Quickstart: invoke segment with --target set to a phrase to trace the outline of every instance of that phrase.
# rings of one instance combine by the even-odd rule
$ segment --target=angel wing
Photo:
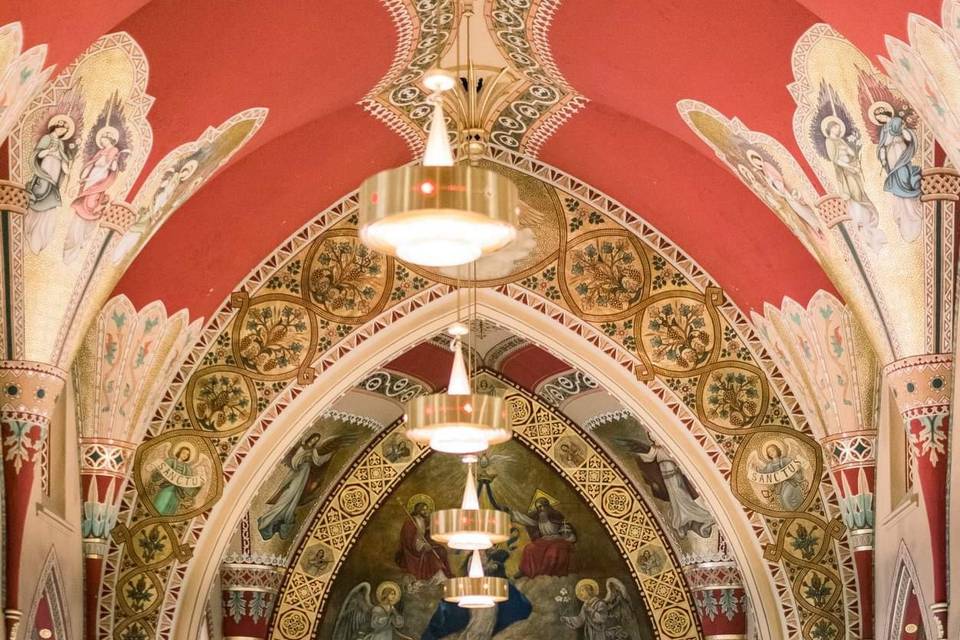
[[[762,466],[759,455],[759,454],[756,448],[749,453],[747,461],[747,469],[753,471],[759,470]]]
[[[636,455],[645,454],[649,452],[652,446],[652,442],[646,442],[642,439],[625,436],[614,436],[613,439],[614,443],[619,447],[621,447],[631,454]]]
[[[826,144],[826,136],[822,128],[824,121],[828,118],[838,118],[843,124],[844,137],[852,141],[851,145],[859,150],[860,146],[859,139],[861,134],[850,113],[835,90],[824,79],[820,86],[817,110],[809,126],[809,135],[819,155],[826,160],[830,160]]]
[[[371,587],[370,582],[362,582],[354,587],[348,594],[337,618],[331,640],[354,640],[371,632],[371,612],[374,604],[370,601]]]
[[[345,446],[356,443],[360,440],[361,434],[355,430],[341,433],[324,438],[319,441],[315,447],[315,450],[318,455],[325,455]]]
[[[890,106],[896,115],[902,118],[908,127],[915,129],[919,123],[919,116],[913,108],[903,97],[892,90],[875,76],[860,69],[858,73],[858,98],[861,114],[864,122],[871,123],[874,117],[873,112],[881,102]],[[878,145],[881,126],[869,126],[868,132],[873,143]]]
[[[631,605],[626,587],[619,579],[611,577],[606,580],[606,595],[604,600],[612,617],[618,620],[622,623],[625,616],[633,614],[633,610]]]

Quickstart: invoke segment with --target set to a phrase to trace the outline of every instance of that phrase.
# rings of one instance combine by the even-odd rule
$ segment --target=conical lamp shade
[[[472,469],[472,465],[467,465],[467,477],[463,497],[461,509],[464,510],[479,510],[480,508],[475,482]]]
[[[450,144],[442,107],[442,102],[438,96],[435,104],[423,160],[423,166],[454,166],[454,160]]]
[[[465,396],[472,393],[466,368],[462,352],[460,341],[456,340],[454,344],[454,359],[447,391],[449,395]]]

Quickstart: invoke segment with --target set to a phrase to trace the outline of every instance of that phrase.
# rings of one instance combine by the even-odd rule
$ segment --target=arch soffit
[[[644,422],[660,443],[667,448],[705,497],[738,564],[760,628],[769,630],[769,639],[786,638],[781,606],[762,549],[745,511],[727,487],[727,481],[698,440],[664,401],[622,366],[608,358],[596,358],[595,348],[588,340],[569,331],[558,335],[556,321],[516,300],[491,290],[480,290],[478,298],[478,314],[536,342],[576,368],[593,377]],[[318,414],[361,381],[369,372],[380,368],[413,346],[443,331],[457,316],[455,296],[447,295],[388,325],[351,351],[324,373],[325,385],[310,385],[261,436],[225,488],[224,495],[215,506],[194,551],[194,557],[216,559],[207,563],[190,562],[184,579],[172,636],[192,637],[202,620],[205,599],[193,596],[207,593],[219,569],[219,558],[223,557],[235,528],[258,490],[263,470],[274,468]]]
[[[714,318],[728,327],[727,333],[740,345],[743,358],[763,365],[767,373],[752,364],[754,374],[765,388],[763,403],[775,404],[776,416],[758,416],[750,426],[752,432],[763,428],[760,423],[767,418],[783,423],[773,428],[776,432],[807,442],[802,418],[782,379],[765,357],[747,322],[733,305],[723,300],[722,294],[697,264],[637,216],[612,199],[556,169],[495,147],[492,151],[492,161],[540,181],[583,203],[609,221],[605,227],[654,253],[679,274],[690,289],[709,299],[716,308]],[[731,471],[732,441],[727,437],[727,448],[721,451],[711,433],[703,429],[701,422],[669,387],[650,374],[650,364],[615,340],[606,331],[551,302],[538,292],[510,283],[511,277],[487,285],[546,316],[550,329],[545,334],[555,333],[558,321],[582,336],[587,336],[593,353],[602,352],[624,368],[623,374],[632,379],[633,373],[646,374],[645,385],[631,384],[634,389],[647,388],[636,397],[651,393],[666,402],[670,410],[681,416],[681,425],[696,432],[692,437],[701,447],[708,447],[712,465],[718,465],[723,478]],[[209,365],[220,338],[230,334],[236,312],[251,295],[242,291],[225,304],[207,327],[203,341],[198,344],[151,428],[153,437],[163,434],[157,444],[175,435],[171,430],[181,430],[190,424],[183,422],[181,395],[201,369]],[[254,270],[243,286],[251,291],[260,291],[289,262],[300,256],[325,232],[342,235],[355,206],[356,194],[350,194],[303,228]],[[444,288],[436,284],[409,294],[377,317],[352,324],[360,330],[351,332],[331,349],[328,343],[322,356],[309,361],[327,374],[334,364],[349,357],[356,347],[375,338],[374,332],[400,320],[414,310],[442,297]],[[782,523],[785,517],[798,524],[797,517],[821,527],[828,536],[819,548],[816,559],[823,562],[814,575],[831,578],[837,586],[827,604],[839,611],[855,597],[855,586],[851,588],[852,572],[844,545],[834,542],[843,532],[833,528],[833,520],[811,512],[769,513]],[[774,538],[761,515],[754,510],[747,512],[754,534],[740,537],[767,543],[775,552],[766,558],[771,564],[777,596],[773,601],[784,605],[786,627],[798,632],[801,625],[792,584],[799,581],[784,570],[782,548],[787,527],[780,527],[780,538]],[[233,478],[239,461],[243,459],[267,425],[274,423],[294,398],[302,394],[310,378],[305,379],[295,373],[263,411],[259,409],[238,446],[223,448],[223,464],[228,477]],[[829,486],[819,483],[820,474],[818,470],[814,475],[804,507],[836,513],[835,498]],[[182,538],[188,545],[198,539],[212,512],[204,511],[192,525],[192,533]],[[163,636],[169,632],[175,608],[169,601],[159,621],[159,631]],[[157,572],[168,577],[171,566],[134,569],[125,576],[128,578],[149,569],[154,580]],[[124,548],[113,553],[111,581],[116,581]],[[127,517],[134,511],[137,498],[131,491],[126,500]],[[856,619],[856,610],[833,617],[839,627],[844,627],[843,617]],[[141,530],[152,522],[150,517],[140,522],[130,520],[130,526]],[[810,454],[821,464],[820,448],[810,444]],[[111,583],[105,589],[107,599],[119,597]],[[219,434],[194,432],[208,439],[226,438]],[[189,525],[192,515],[176,516],[176,521]],[[172,590],[174,598],[179,591],[181,569],[176,572],[177,588]],[[152,623],[142,614],[135,622],[140,625]],[[179,548],[169,562],[179,562],[182,554]],[[721,432],[732,434],[735,442],[739,437],[736,428]],[[663,442],[669,442],[672,436],[659,434]],[[744,567],[753,565],[738,557]],[[755,601],[772,601],[752,595]],[[430,330],[437,333],[442,326],[435,326]],[[121,613],[117,623],[125,624]],[[763,607],[767,611],[775,611],[775,607]],[[573,364],[581,359],[567,358]],[[843,577],[836,575],[838,565]],[[806,574],[814,569],[800,569]],[[652,424],[661,424],[656,420],[648,420]],[[310,366],[307,373],[317,372]],[[612,390],[618,385],[607,384]],[[298,381],[300,386],[288,386]],[[342,386],[341,392],[351,385]]]

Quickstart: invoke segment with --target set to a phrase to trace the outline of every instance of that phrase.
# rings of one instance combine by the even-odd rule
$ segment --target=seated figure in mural
[[[452,576],[445,547],[431,540],[430,531],[430,519],[434,509],[433,499],[423,494],[419,494],[412,497],[407,504],[406,517],[400,531],[400,547],[395,556],[396,563],[405,572],[411,575],[417,580],[439,580]]]
[[[520,567],[520,574],[529,578],[545,575],[562,577],[568,575],[570,563],[577,538],[575,530],[562,513],[555,508],[556,502],[544,493],[537,491],[531,509],[525,514],[515,510],[511,511],[512,519],[526,528],[530,541],[523,549]]]
[[[201,468],[197,468],[197,450],[192,444],[183,443],[171,447],[171,455],[155,462],[148,473],[155,492],[152,499],[153,505],[160,515],[172,515],[194,507],[194,499],[207,480],[206,475]]]

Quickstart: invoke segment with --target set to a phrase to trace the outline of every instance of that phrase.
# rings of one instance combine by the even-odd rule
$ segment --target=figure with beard
[[[529,511],[525,514],[515,510],[511,510],[513,520],[526,527],[530,541],[523,549],[519,573],[529,578],[545,575],[562,577],[568,575],[574,548],[577,539],[575,530],[562,513],[555,508],[555,502],[541,492],[538,492]]]

